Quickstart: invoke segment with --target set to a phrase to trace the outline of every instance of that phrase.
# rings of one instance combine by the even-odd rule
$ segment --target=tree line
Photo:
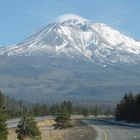
[[[7,120],[10,118],[14,118],[18,117],[21,118],[18,125],[16,129],[17,137],[20,140],[24,140],[25,137],[30,137],[34,139],[41,139],[41,134],[34,118],[35,117],[41,116],[52,115],[56,117],[55,122],[56,122],[54,126],[55,129],[63,129],[67,128],[72,127],[71,122],[71,118],[70,120],[71,115],[83,115],[86,117],[89,115],[94,115],[96,116],[100,114],[105,114],[107,115],[111,113],[110,109],[104,110],[103,112],[102,108],[97,106],[93,107],[89,107],[73,106],[72,102],[68,101],[65,101],[60,104],[57,104],[49,106],[45,104],[29,104],[25,105],[25,102],[21,101],[17,101],[6,96],[0,91],[0,139],[3,140],[7,140],[8,135]]]
[[[29,137],[33,139],[39,139],[37,140],[41,139],[41,134],[39,128],[38,128],[35,120],[34,117],[27,112],[24,112],[23,114],[24,109],[21,112],[22,112],[22,116],[20,112],[21,117],[21,120],[20,120],[18,125],[16,129],[17,137],[19,140],[23,140],[27,137]],[[8,115],[11,115],[12,116],[13,115],[12,111],[12,107],[13,107],[13,111],[15,111],[14,105],[17,109],[18,109],[17,106],[20,103],[15,101],[9,98],[4,96],[4,95],[0,90],[0,140],[7,140],[8,138],[8,129],[7,125]],[[25,107],[24,106],[20,104],[21,105],[20,108],[24,108]],[[11,107],[9,105],[9,103],[13,103]],[[18,110],[16,110],[18,111],[20,110]],[[10,114],[12,113],[12,115]],[[11,111],[10,109],[11,108]]]
[[[68,101],[65,101],[60,104],[57,104],[49,106],[45,104],[36,104],[25,106],[25,103],[21,101],[16,101],[8,97],[4,96],[4,95],[0,90],[0,136],[1,140],[7,140],[8,133],[7,122],[8,118],[18,117],[22,118],[21,119],[16,129],[17,136],[19,140],[24,140],[25,137],[30,137],[34,139],[41,139],[41,134],[39,129],[34,118],[36,116],[42,116],[51,115],[56,116],[54,128],[57,129],[63,129],[67,128],[72,127],[71,123],[69,122],[71,121],[70,116],[73,114],[79,115],[83,115],[86,117],[89,115],[94,115],[96,116],[100,114],[109,115],[113,113],[110,107],[105,110],[102,110],[102,108],[97,106],[91,107],[89,107],[73,106],[72,102]],[[129,122],[140,122],[140,93],[135,95],[132,93],[126,93],[125,95],[120,102],[116,107],[115,114],[116,120],[121,120]]]
[[[34,118],[31,114],[39,115],[39,113],[41,113],[40,115],[44,115],[44,114],[46,110],[46,106],[45,105],[39,106],[41,105],[35,105],[34,108],[32,108],[28,110],[28,108],[22,107],[25,108],[21,114],[20,112],[21,118],[17,126],[16,131],[17,137],[19,140],[23,140],[26,138],[30,138],[38,140],[41,140],[41,133]],[[70,122],[70,118],[72,111],[72,104],[69,100],[68,102],[64,101],[63,103],[59,105],[59,108],[57,105],[57,112],[55,121],[56,123],[54,126],[55,129],[63,129],[67,128],[72,127],[71,123]],[[6,107],[5,106],[7,105],[5,101],[7,101],[3,93],[1,91],[0,94],[0,139],[3,140],[7,140],[8,136],[8,129],[7,124],[8,114],[12,111],[6,111]],[[42,109],[41,112],[38,111],[41,109]],[[45,115],[47,115],[46,113]]]
[[[135,95],[134,94],[130,92],[131,93],[126,93],[124,97],[122,99],[118,105],[117,105],[115,114],[116,120],[120,120],[130,122],[140,122],[140,93]]]
[[[5,106],[8,115],[8,119],[21,117],[21,116],[27,112],[28,112],[34,116],[36,117],[40,116],[55,115],[57,115],[59,111],[60,112],[62,106],[61,102],[60,104],[55,104],[51,105],[38,103],[35,104],[31,103],[33,104],[23,101],[18,101],[14,99],[7,97],[9,96],[4,96],[4,95],[0,90],[0,94],[2,97],[2,98],[0,97],[0,100],[3,100],[4,108]],[[68,110],[74,115],[82,115],[87,114],[96,116],[101,115],[110,115],[114,113],[114,110],[109,106],[96,106],[98,105],[87,107],[89,106],[83,106],[73,105],[73,103],[69,101],[65,101],[63,103],[68,106]],[[67,102],[67,104],[65,103]]]
[[[7,115],[6,110],[4,104],[4,94],[3,96],[2,92],[0,92],[0,136],[1,140],[6,140],[7,139],[8,131],[6,122],[7,120]]]

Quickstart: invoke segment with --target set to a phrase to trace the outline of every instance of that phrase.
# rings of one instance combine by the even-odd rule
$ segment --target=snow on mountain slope
[[[91,61],[95,63],[97,63],[105,65],[109,63],[136,63],[134,64],[140,63],[140,42],[133,40],[133,39],[126,36],[106,25],[101,23],[94,23],[88,20],[83,18],[76,15],[69,14],[67,15],[61,16],[56,19],[43,29],[34,35],[30,37],[21,43],[7,47],[1,47],[0,50],[0,55],[16,56],[19,55],[47,55],[60,56],[64,55],[70,57],[82,56],[87,58]]]
[[[79,22],[81,24],[87,22],[88,22],[90,21],[86,19],[77,15],[71,14],[65,14],[67,15],[58,16],[60,17],[56,18],[55,22],[62,22],[60,23],[67,21],[71,21],[77,23],[75,21]]]
[[[93,27],[96,32],[100,34],[102,33],[102,37],[107,41],[105,42],[108,42],[110,46],[115,46],[120,45],[120,47],[127,46],[127,47],[122,48],[129,52],[131,52],[135,54],[139,54],[140,52],[140,42],[138,42],[122,34],[116,30],[114,30],[108,26],[104,24],[96,23],[95,23]]]

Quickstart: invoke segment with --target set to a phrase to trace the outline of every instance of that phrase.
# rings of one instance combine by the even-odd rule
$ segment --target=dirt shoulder
[[[50,122],[48,127],[47,123],[43,123],[43,122],[41,123],[40,128],[42,135],[42,140],[95,140],[96,134],[95,130],[92,128],[83,123],[81,120],[72,120],[73,127],[69,129],[58,130],[54,130],[52,126],[51,127],[51,123]],[[13,128],[12,130],[8,130],[10,131],[9,135],[8,140],[17,140],[16,136],[15,131]],[[53,124],[53,121],[52,122]]]

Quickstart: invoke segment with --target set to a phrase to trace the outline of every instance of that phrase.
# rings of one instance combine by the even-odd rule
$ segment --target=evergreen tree
[[[115,114],[116,120],[124,120],[128,122],[137,122],[139,121],[140,123],[140,111],[139,113],[140,109],[140,94],[139,94],[135,96],[131,93],[127,94],[125,94],[125,95],[119,104],[117,105]]]
[[[36,123],[34,119],[30,114],[27,114],[23,116],[20,121],[18,125],[16,130],[17,136],[17,137],[19,140],[23,140],[27,137],[29,137],[33,139],[41,139],[41,134],[38,127],[37,127]]]
[[[49,110],[50,114],[53,115],[57,115],[58,113],[59,111],[60,113],[60,106],[58,105],[52,105]]]
[[[88,109],[84,109],[83,114],[81,114],[85,117],[88,117],[89,116],[89,112]]]
[[[6,121],[7,121],[7,115],[4,105],[4,96],[0,90],[0,139],[3,140],[7,140],[8,133]]]
[[[56,129],[64,129],[72,127],[72,125],[70,123],[70,115],[66,113],[62,112],[59,114],[58,115],[55,120],[56,122],[55,126],[54,124],[55,128]]]
[[[140,122],[140,92],[137,96],[136,94],[136,98],[134,99],[136,99],[136,103],[134,116],[136,117],[136,122]]]
[[[73,110],[72,103],[70,101],[66,102],[68,101],[64,101],[61,105],[60,110],[61,108],[61,111],[66,113],[70,115],[72,114],[72,108]]]
[[[70,117],[72,110],[72,103],[68,101],[69,102],[64,101],[60,106],[60,108],[58,109],[60,109],[58,114],[57,115],[56,120],[55,118],[56,124],[54,125],[55,127],[55,129],[63,129],[72,127],[72,125],[70,123]]]
[[[94,113],[93,111],[94,116],[98,116],[101,112],[100,108],[97,106],[94,107]]]

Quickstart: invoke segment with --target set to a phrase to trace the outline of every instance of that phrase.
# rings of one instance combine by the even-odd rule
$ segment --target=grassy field
[[[79,120],[73,120],[72,122],[73,126],[72,128],[63,130],[54,130],[51,125],[55,122],[51,121],[45,121],[38,124],[40,128],[40,130],[42,134],[42,139],[40,140],[94,140],[96,136],[96,133],[93,128],[91,128],[86,125]],[[9,133],[8,140],[17,140],[17,135],[16,137],[15,131],[16,130],[12,129],[8,131],[10,132]],[[27,139],[25,140],[29,140],[31,139]]]

